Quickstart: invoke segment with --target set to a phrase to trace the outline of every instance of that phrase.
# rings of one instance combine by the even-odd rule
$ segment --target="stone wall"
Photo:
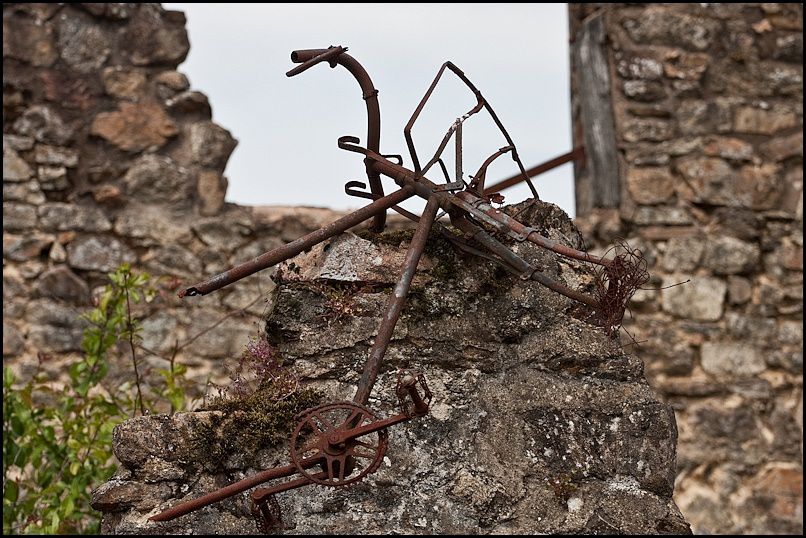
[[[211,121],[211,108],[204,94],[192,89],[186,76],[175,70],[190,50],[183,13],[163,10],[158,4],[3,4],[3,359],[26,375],[35,367],[37,354],[47,359],[42,365],[57,375],[80,349],[83,326],[78,314],[89,308],[93,290],[106,282],[105,274],[123,262],[130,262],[134,268],[192,283],[310,231],[335,216],[330,210],[246,207],[223,203],[228,180],[222,174],[236,142],[227,130]],[[265,272],[213,296],[178,301],[170,288],[154,305],[143,325],[144,346],[156,353],[141,355],[154,370],[165,367],[174,344],[186,342],[228,314],[233,314],[178,355],[203,393],[208,374],[217,379],[227,374],[212,362],[239,353],[250,335],[257,335],[257,322],[272,284]],[[118,370],[130,372],[125,362]]]
[[[602,246],[622,237],[645,251],[655,289],[637,293],[626,328],[640,344],[635,351],[644,359],[651,384],[675,409],[680,430],[676,500],[696,533],[758,533],[799,532],[802,524],[802,314],[803,297],[802,92],[802,4],[578,4],[570,6],[572,46],[572,93],[575,143],[588,143],[589,162],[577,168],[578,224],[592,244]],[[597,165],[594,159],[611,151],[618,159],[609,170]],[[602,141],[594,135],[610,128],[616,137]],[[609,110],[590,110],[596,98]]]
[[[670,405],[659,402],[644,378],[642,361],[626,353],[604,330],[584,322],[577,303],[538,284],[510,274],[488,260],[462,255],[435,231],[430,237],[367,406],[380,420],[400,412],[395,390],[397,367],[422,370],[434,397],[430,414],[389,428],[388,450],[377,459],[378,470],[347,489],[312,485],[275,495],[282,514],[282,531],[291,534],[689,534],[689,528],[671,498],[674,483],[676,427]],[[121,466],[114,478],[94,491],[93,507],[104,512],[104,532],[146,534],[257,534],[246,493],[167,522],[155,523],[147,518],[262,470],[289,464],[289,426],[279,429],[277,438],[254,447],[248,436],[267,427],[249,423],[235,427],[212,411],[132,418],[116,428],[114,447]],[[351,401],[393,288],[401,272],[412,233],[388,232],[360,237],[347,232],[288,262],[266,318],[267,338],[286,363],[294,367],[306,385],[322,391],[322,404]],[[582,240],[567,215],[551,204],[539,202],[515,208],[518,218],[559,243],[579,247]],[[591,269],[526,243],[517,245],[518,253],[556,280],[575,287],[592,281]],[[232,419],[249,410],[235,410],[228,417]]]

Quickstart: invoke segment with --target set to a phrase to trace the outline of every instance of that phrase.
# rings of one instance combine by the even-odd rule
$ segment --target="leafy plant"
[[[160,372],[166,384],[148,396],[144,390],[136,353],[141,327],[133,312],[133,305],[153,299],[155,293],[149,274],[133,272],[127,263],[108,275],[110,280],[93,309],[82,316],[90,324],[84,332],[82,344],[83,356],[69,367],[69,386],[58,387],[41,368],[48,357],[40,353],[38,367],[31,380],[19,387],[11,369],[3,366],[3,404],[4,424],[3,447],[3,533],[98,533],[101,515],[90,508],[91,490],[109,478],[116,467],[112,453],[112,432],[115,426],[130,416],[147,413],[158,405],[162,397],[169,399],[172,409],[182,408],[185,399],[181,381],[185,370],[171,360],[169,369]],[[127,347],[134,373],[132,382],[104,385],[110,360],[120,343]]]

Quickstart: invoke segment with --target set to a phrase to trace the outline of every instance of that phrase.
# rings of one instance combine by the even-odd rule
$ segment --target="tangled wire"
[[[607,331],[608,336],[612,337],[621,329],[624,314],[630,300],[636,291],[649,281],[650,277],[647,267],[647,262],[640,249],[633,249],[626,242],[621,241],[607,252],[605,256],[611,251],[616,251],[611,264],[599,267],[595,273],[595,287],[594,294],[599,303],[599,307],[595,313],[596,322]]]

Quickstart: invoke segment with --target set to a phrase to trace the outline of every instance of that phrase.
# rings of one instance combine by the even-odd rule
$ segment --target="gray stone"
[[[239,357],[250,337],[257,333],[258,321],[250,317],[228,318],[213,327],[223,316],[223,312],[215,312],[204,310],[196,312],[192,319],[192,324],[189,328],[190,334],[204,333],[194,342],[194,353],[213,359],[219,359],[223,357]]]
[[[628,220],[631,220],[639,225],[686,225],[692,223],[692,219],[689,213],[686,209],[681,207],[661,206],[657,207],[649,206],[639,206]]]
[[[67,246],[68,263],[72,268],[105,272],[111,272],[124,262],[134,262],[137,256],[124,244],[111,236],[81,236]]]
[[[193,198],[194,184],[188,170],[178,165],[168,157],[151,154],[146,154],[133,163],[123,178],[126,193],[131,199],[150,204],[161,203],[166,204],[189,205]]]
[[[82,73],[90,73],[96,71],[104,64],[111,53],[111,42],[107,33],[88,16],[72,16],[63,11],[58,18],[58,42],[61,58],[74,69]]]
[[[719,22],[713,19],[693,16],[674,12],[666,9],[660,5],[646,8],[639,18],[628,18],[622,24],[631,38],[638,43],[658,45],[682,46],[690,50],[701,51],[707,49],[714,39],[718,37],[720,30]]]
[[[690,282],[661,290],[663,310],[678,317],[704,321],[716,321],[722,317],[724,303],[727,287],[726,283],[721,279],[709,277],[692,277]],[[680,275],[674,275],[664,278],[664,287],[684,282],[687,278]]]
[[[770,163],[759,165],[747,165],[742,167],[735,181],[734,191],[737,203],[745,207],[758,210],[773,209],[780,206],[781,199],[786,187],[778,166]]]
[[[201,219],[192,225],[193,230],[204,244],[231,251],[247,242],[252,232],[251,227],[251,223],[248,215],[241,213],[234,213],[224,217],[213,217]]]
[[[42,204],[46,199],[37,181],[31,181],[23,183],[13,183],[3,182],[3,199],[9,201],[14,201],[23,202],[27,204],[36,205]]]
[[[703,252],[706,246],[705,240],[697,236],[690,236],[686,237],[673,237],[667,243],[663,258],[662,265],[663,269],[670,272],[690,272],[697,268],[702,257]]]
[[[65,248],[58,242],[54,242],[50,250],[49,255],[49,259],[54,262],[59,263],[65,262],[67,258],[67,254]]]
[[[9,323],[4,320],[3,323],[3,358],[10,357],[8,358],[19,356],[24,350],[25,346],[25,342],[22,335],[15,325]]]
[[[53,241],[53,238],[46,236],[35,235],[17,236],[4,233],[3,238],[3,257],[15,261],[26,261],[40,256],[47,250]]]
[[[65,167],[61,166],[39,166],[37,171],[40,188],[44,191],[59,191],[64,190],[70,187],[70,182],[67,176],[67,171]]]
[[[112,225],[99,207],[64,203],[48,203],[40,206],[38,212],[42,229],[49,231],[65,231],[70,230],[74,231],[103,232],[112,229]]]
[[[672,124],[667,120],[648,118],[626,120],[622,132],[622,138],[628,142],[636,142],[641,141],[660,142],[670,140],[673,136],[674,132]]]
[[[189,89],[190,85],[186,76],[178,71],[163,71],[154,77],[154,82],[169,88],[175,92],[181,92]]]
[[[730,276],[728,279],[728,299],[730,304],[737,305],[743,304],[750,300],[752,296],[752,284],[748,279],[737,276]]]
[[[619,61],[617,65],[618,72],[623,78],[646,80],[657,80],[661,78],[663,74],[663,68],[662,64],[653,58],[638,56],[630,56]]]
[[[64,145],[72,139],[73,134],[72,130],[63,121],[59,115],[48,106],[44,105],[34,105],[25,110],[21,117],[16,120],[14,124],[14,128],[18,134],[33,137],[38,141],[60,145]]]
[[[88,327],[88,322],[81,317],[83,309],[66,306],[58,302],[43,298],[31,301],[26,308],[26,317],[31,326],[28,332],[28,340],[33,349],[57,352],[80,351],[84,328]]]
[[[803,59],[803,37],[802,33],[796,33],[778,36],[776,40],[776,47],[773,58],[781,60],[801,64]]]
[[[802,345],[803,341],[803,324],[798,321],[793,321],[783,320],[778,323],[777,332],[777,340],[784,344],[796,345],[798,344]]]
[[[166,99],[165,103],[166,107],[171,113],[184,115],[195,114],[201,119],[210,119],[212,116],[212,110],[206,95],[197,91],[185,91]]]
[[[90,295],[88,285],[65,265],[59,265],[44,272],[36,281],[36,291],[42,297],[58,299],[72,303],[79,304],[88,304]]]
[[[756,347],[747,342],[705,342],[701,347],[701,365],[705,371],[720,378],[724,376],[732,377],[751,376],[763,372],[766,368],[764,359]]]
[[[35,228],[37,223],[36,208],[27,204],[9,203],[3,202],[3,230],[26,230]]]
[[[737,133],[760,134],[772,134],[781,130],[794,127],[798,124],[797,116],[790,110],[784,109],[779,106],[769,110],[747,106],[737,109],[734,120],[734,128]]]
[[[195,277],[201,277],[202,267],[198,256],[177,244],[167,244],[156,249],[144,257],[142,261],[148,264],[149,269],[156,275],[185,275]]]
[[[703,260],[703,265],[715,273],[723,275],[749,273],[758,268],[760,261],[760,250],[758,244],[750,243],[728,236],[723,236],[711,239],[707,243]]]
[[[34,159],[36,163],[48,165],[58,165],[70,168],[75,168],[78,164],[78,151],[72,149],[40,144],[36,145],[34,153]]]
[[[4,145],[3,152],[3,176],[4,184],[6,181],[15,182],[25,181],[32,177],[33,172],[28,164],[19,156],[15,150]]]
[[[668,169],[664,167],[648,167],[646,168],[630,168],[627,172],[627,186],[630,193],[635,201],[640,204],[655,204],[668,201],[675,194],[674,181]]]
[[[689,201],[717,205],[738,205],[734,188],[736,174],[727,162],[722,159],[709,157],[685,157],[677,161],[676,168],[686,181],[684,185],[678,185],[678,192]]]
[[[166,11],[161,6],[153,5],[141,5],[133,14],[125,30],[125,36],[122,41],[130,53],[132,64],[139,66],[178,66],[187,56],[189,49],[189,43],[185,26],[185,18],[183,13],[176,11]]]
[[[228,130],[210,121],[191,124],[189,135],[191,157],[192,161],[206,167],[212,168],[222,172],[230,155],[234,149],[237,143]]]
[[[190,236],[190,228],[186,219],[167,213],[163,208],[147,205],[131,203],[118,215],[114,225],[115,232],[120,235],[136,239],[137,244],[145,246],[163,245],[176,242]]]
[[[217,172],[209,170],[203,170],[199,172],[197,183],[197,194],[199,201],[199,211],[202,216],[211,216],[216,214],[223,208],[228,183],[227,179],[222,176]]]
[[[297,533],[418,533],[459,534],[644,532],[689,532],[673,505],[675,425],[671,409],[658,401],[644,380],[641,360],[626,356],[603,332],[568,315],[570,301],[538,285],[513,277],[499,277],[494,288],[488,286],[497,270],[485,260],[459,258],[448,246],[441,261],[453,266],[438,283],[415,285],[382,367],[369,406],[388,416],[398,406],[394,390],[398,365],[422,368],[434,395],[430,415],[389,429],[389,448],[378,471],[351,489],[302,488],[282,495],[285,522]],[[203,412],[135,418],[116,428],[114,448],[118,460],[131,471],[129,492],[168,462],[191,462],[198,467],[179,480],[172,499],[157,497],[134,508],[115,503],[107,504],[104,525],[107,532],[160,533],[205,532],[252,533],[256,527],[246,511],[233,513],[231,507],[219,503],[178,521],[160,525],[146,522],[151,514],[226,485],[213,479],[224,471],[234,479],[289,461],[286,435],[256,451],[242,448],[240,438],[250,432],[221,433],[221,418]],[[343,285],[302,279],[277,286],[275,306],[265,321],[272,344],[314,386],[325,392],[324,402],[349,399],[384,310],[388,292],[359,286],[343,297],[352,303],[352,315],[334,318],[334,299]],[[224,435],[230,457],[225,460],[194,449],[193,432],[202,431],[211,439]],[[228,334],[214,338],[207,334],[198,351],[232,352]],[[226,332],[249,332],[248,321],[229,319]],[[533,263],[544,255],[524,244],[518,251]],[[401,255],[406,251],[399,243],[387,246]],[[541,228],[548,223],[529,220],[527,224]],[[204,327],[203,312],[192,316]],[[356,274],[372,270],[355,266]],[[300,276],[314,269],[305,265]],[[353,241],[362,252],[370,249]],[[581,264],[572,271],[587,272]],[[381,249],[383,237],[373,244]]]
[[[140,335],[142,339],[141,345],[150,352],[162,353],[166,353],[170,351],[177,340],[178,336],[176,332],[177,324],[176,316],[169,312],[163,311],[159,311],[141,322],[142,331]]]
[[[628,80],[623,82],[623,93],[629,98],[637,101],[646,102],[652,102],[664,99],[666,96],[666,92],[662,83],[656,81],[636,80]]]
[[[34,144],[33,138],[14,135],[12,134],[3,134],[3,147],[12,149],[18,151],[26,151],[32,149]]]

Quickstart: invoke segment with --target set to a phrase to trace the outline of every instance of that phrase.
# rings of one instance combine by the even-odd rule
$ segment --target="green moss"
[[[255,392],[240,398],[221,397],[214,400],[205,410],[222,411],[223,415],[217,417],[209,424],[199,424],[192,433],[194,440],[194,450],[197,462],[207,467],[220,468],[233,453],[254,453],[263,448],[282,442],[288,438],[295,424],[294,419],[297,414],[320,403],[322,399],[322,393],[312,388],[303,388],[282,399],[278,399],[280,388],[270,381],[262,385]]]

